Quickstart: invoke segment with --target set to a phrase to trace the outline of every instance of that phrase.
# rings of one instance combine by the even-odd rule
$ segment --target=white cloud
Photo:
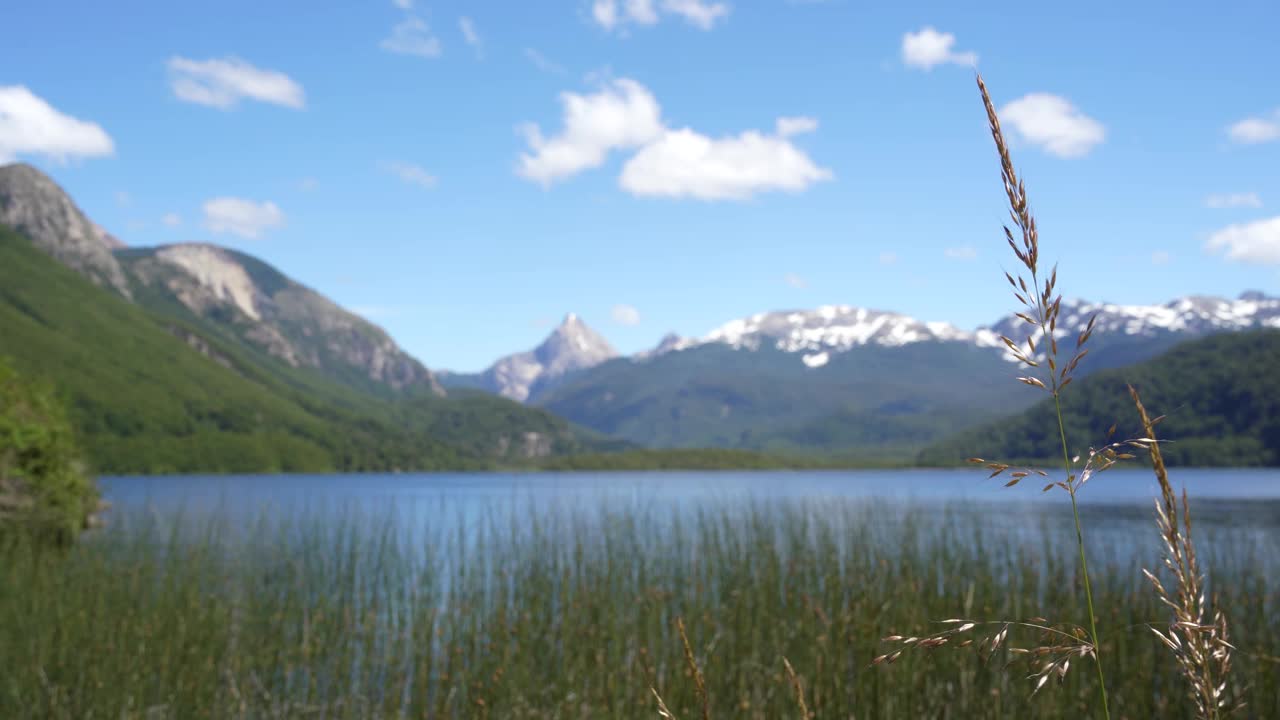
[[[161,223],[169,227],[179,227],[182,223],[182,219],[180,215],[176,213],[168,213],[162,217]]]
[[[264,231],[284,224],[284,214],[273,202],[257,202],[245,199],[230,197],[218,197],[204,202],[203,209],[205,226],[214,233],[228,233],[251,239],[259,237]]]
[[[61,112],[23,86],[0,86],[0,163],[10,162],[20,155],[41,155],[63,162],[73,158],[108,156],[114,154],[114,144],[109,135],[97,124],[72,117]]]
[[[1214,252],[1223,251],[1227,259],[1249,263],[1264,264],[1280,264],[1280,216],[1257,221],[1251,223],[1231,225],[1212,234],[1206,244],[1206,249]]]
[[[658,15],[653,5],[652,0],[622,0],[626,13],[627,18],[640,24],[647,25],[657,24],[658,20]]]
[[[758,193],[772,191],[798,192],[817,182],[831,179],[833,175],[830,170],[818,166],[786,137],[747,131],[735,136],[712,138],[687,128],[665,131],[658,139],[646,145],[625,164],[620,179],[621,186],[632,194],[645,196],[690,197],[707,200],[746,199]]]
[[[727,16],[730,11],[728,4],[723,2],[707,2],[703,0],[664,0],[663,9],[667,12],[679,15],[692,24],[703,30],[711,30],[718,20]]]
[[[459,19],[459,27],[466,43],[473,48],[478,56],[483,56],[483,43],[475,27],[474,22],[468,17],[464,16]]]
[[[1258,194],[1254,192],[1241,193],[1211,194],[1206,198],[1205,203],[1207,207],[1217,209],[1242,207],[1259,208],[1263,206]]]
[[[380,47],[389,52],[428,58],[434,58],[440,56],[442,52],[442,47],[440,41],[431,31],[426,22],[415,16],[408,16],[394,27],[390,36],[386,38],[380,43]]]
[[[392,0],[392,4],[396,7],[403,10],[411,10],[413,7],[413,0]]]
[[[1005,105],[999,112],[999,118],[1013,130],[1015,136],[1056,156],[1066,158],[1083,156],[1105,139],[1105,128],[1097,121],[1083,114],[1065,98],[1047,93],[1032,93]]]
[[[730,7],[726,2],[709,2],[705,0],[662,0],[657,4],[652,0],[594,0],[591,9],[592,19],[605,30],[610,31],[632,24],[650,26],[657,24],[663,14],[678,16],[700,29],[709,30],[721,19],[729,15]]]
[[[1280,140],[1280,109],[1276,109],[1268,117],[1250,117],[1233,124],[1227,130],[1229,136],[1233,141],[1244,144],[1256,144]]]
[[[879,256],[879,262],[884,265],[896,264],[898,262],[899,258],[896,253],[889,251],[882,251]]]
[[[592,16],[596,23],[607,30],[611,30],[615,28],[620,21],[619,10],[616,0],[595,0],[592,6]]]
[[[777,120],[776,125],[776,131],[779,136],[784,137],[813,132],[818,128],[818,121],[814,118],[803,116],[795,117],[782,117]]]
[[[638,310],[633,306],[625,304],[619,304],[612,308],[611,315],[614,322],[621,325],[630,326],[638,325],[641,320],[641,316]]]
[[[170,58],[168,65],[172,90],[176,97],[184,101],[226,110],[236,107],[243,98],[298,109],[305,107],[305,95],[302,86],[285,74],[277,71],[260,69],[241,59],[233,57],[200,61],[179,57]]]
[[[438,183],[438,178],[420,166],[408,163],[398,162],[382,163],[383,170],[394,175],[407,184],[417,185],[424,188],[434,188]]]
[[[532,48],[525,48],[524,55],[541,71],[553,74],[564,74],[566,71],[564,67],[552,61],[536,50]]]
[[[757,193],[778,190],[797,192],[833,176],[830,170],[818,166],[789,140],[795,135],[816,130],[817,120],[806,117],[780,117],[774,135],[750,130],[735,136],[711,138],[688,128],[668,129],[661,120],[661,109],[650,91],[632,79],[609,80],[600,91],[589,96],[563,92],[564,128],[558,136],[546,139],[536,125],[523,128],[532,152],[522,154],[516,172],[545,186],[587,169],[601,166],[613,150],[638,149],[623,167],[619,180],[621,188],[637,196],[694,197],[706,200],[745,199]]]
[[[612,150],[639,146],[658,136],[663,130],[658,103],[648,90],[632,80],[620,79],[607,84],[598,92],[587,96],[565,91],[560,97],[563,108],[563,129],[559,135],[547,139],[535,124],[522,128],[532,152],[521,154],[517,169],[517,174],[547,186],[551,183],[571,176],[583,170],[600,166]]]
[[[1165,251],[1156,251],[1152,253],[1151,260],[1152,264],[1157,265],[1167,265],[1171,260],[1171,254]]]
[[[927,26],[916,33],[905,33],[902,40],[901,51],[904,64],[926,70],[931,70],[934,66],[942,64],[954,64],[968,66],[976,66],[979,57],[973,52],[957,52],[953,50],[956,40],[953,34],[940,32],[932,27]]]
[[[784,282],[789,286],[796,289],[804,289],[808,287],[808,283],[806,279],[795,273],[786,273],[783,277]]]
[[[971,260],[977,258],[977,252],[975,248],[971,246],[962,246],[944,249],[944,253],[947,258],[955,260]]]

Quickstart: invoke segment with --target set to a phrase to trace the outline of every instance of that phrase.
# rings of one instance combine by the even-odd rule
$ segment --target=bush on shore
[[[86,474],[66,411],[51,388],[21,376],[4,362],[0,360],[0,535],[28,534],[39,541],[67,545],[88,525],[98,505],[99,497],[95,482]]]

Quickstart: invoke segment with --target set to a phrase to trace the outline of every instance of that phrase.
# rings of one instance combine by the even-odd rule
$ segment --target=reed
[[[1173,577],[1175,591],[1170,592],[1152,572],[1142,569],[1162,603],[1172,610],[1173,618],[1166,632],[1151,628],[1157,637],[1174,654],[1200,719],[1218,718],[1227,707],[1231,654],[1226,617],[1219,608],[1210,623],[1205,622],[1207,607],[1201,571],[1191,533],[1189,502],[1184,489],[1179,525],[1179,510],[1153,428],[1161,418],[1150,419],[1135,388],[1128,388],[1142,421],[1142,436],[1112,442],[1116,429],[1113,424],[1101,449],[1091,448],[1082,464],[1080,456],[1071,457],[1063,419],[1061,398],[1081,360],[1087,355],[1096,315],[1077,336],[1070,361],[1060,362],[1057,325],[1062,297],[1056,294],[1057,267],[1041,285],[1039,234],[1023,182],[1018,178],[994,105],[980,74],[976,79],[1000,161],[1002,180],[1015,232],[1005,225],[1004,236],[1022,268],[1016,277],[1006,272],[1005,277],[1024,310],[1015,314],[1032,328],[1023,342],[1000,336],[1011,355],[1028,371],[1016,380],[1047,392],[1053,401],[1062,453],[1062,480],[1049,480],[1042,491],[1064,490],[1069,495],[1088,626],[1039,619],[980,621],[960,618],[943,621],[945,630],[921,636],[890,635],[884,640],[899,647],[876,657],[872,664],[893,664],[908,649],[933,649],[947,645],[974,646],[989,657],[1006,644],[1011,631],[1032,631],[1038,638],[1032,646],[1009,646],[1010,652],[1026,657],[1035,695],[1052,679],[1064,680],[1076,659],[1091,659],[1096,670],[1098,701],[1103,718],[1112,717],[1098,626],[1098,615],[1077,494],[1092,477],[1135,455],[1125,452],[1130,446],[1149,452],[1163,498],[1156,502],[1157,521],[1165,553],[1164,564]],[[986,466],[992,478],[1008,473],[1010,487],[1031,476],[1049,477],[1044,470],[973,458],[969,462]]]
[[[1173,591],[1168,590],[1155,574],[1145,568],[1142,572],[1151,583],[1159,599],[1171,611],[1172,619],[1165,632],[1152,627],[1152,631],[1175,656],[1180,670],[1188,685],[1189,696],[1196,704],[1197,716],[1206,720],[1215,720],[1244,705],[1238,701],[1233,703],[1229,683],[1233,646],[1229,643],[1227,618],[1221,608],[1212,611],[1212,622],[1204,622],[1209,609],[1204,588],[1205,579],[1192,536],[1192,522],[1189,501],[1184,487],[1180,507],[1168,476],[1154,428],[1160,418],[1153,419],[1148,415],[1137,390],[1130,386],[1129,391],[1141,418],[1145,437],[1132,443],[1148,450],[1162,495],[1155,503],[1157,523],[1164,549],[1163,563],[1173,581]]]
[[[1082,612],[1070,518],[1044,506],[1006,501],[988,505],[826,500],[715,505],[700,510],[639,504],[593,513],[500,511],[461,534],[442,518],[410,531],[373,514],[341,520],[299,513],[280,526],[266,522],[244,529],[187,516],[181,530],[118,511],[109,526],[59,555],[12,545],[0,552],[0,718],[219,718],[655,718],[655,687],[670,714],[685,720],[702,717],[705,697],[713,716],[769,720],[799,716],[795,687],[783,657],[801,679],[807,714],[819,718],[1096,718],[1096,683],[1074,672],[1031,697],[1025,680],[1000,668],[1015,656],[1003,646],[988,664],[976,663],[968,651],[906,654],[889,674],[869,667],[885,627],[919,627],[952,615],[1025,618],[1048,606],[1069,614]],[[1168,615],[1139,568],[1161,548],[1145,513],[1085,505],[1084,522],[1109,531],[1085,538],[1098,565],[1094,595],[1107,627],[1141,629],[1105,638],[1114,713],[1126,717],[1190,718],[1198,711],[1164,645],[1141,628]],[[1250,710],[1258,717],[1280,717],[1280,665],[1264,658],[1280,656],[1280,546],[1275,504],[1241,509],[1202,502],[1196,516],[1201,563],[1213,566],[1217,603],[1232,620],[1232,685],[1250,688]],[[444,502],[428,517],[455,518],[459,509]],[[688,655],[702,674],[705,696],[697,690]]]

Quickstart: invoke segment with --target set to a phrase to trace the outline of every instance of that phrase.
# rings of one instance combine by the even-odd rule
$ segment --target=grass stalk
[[[1097,628],[1092,585],[1088,567],[1087,557],[1075,486],[1070,476],[1067,481],[1071,503],[1081,570],[1085,592],[1090,625],[1090,640],[1094,648],[1093,656],[1099,684],[1100,699],[1102,704],[1104,718],[1110,719],[1110,708]],[[1064,471],[1070,475],[1072,468],[1067,444],[1059,394],[1055,387],[1054,398],[1056,414],[1063,453]]]

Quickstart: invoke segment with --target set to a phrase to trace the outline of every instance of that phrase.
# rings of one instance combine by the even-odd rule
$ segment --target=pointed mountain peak
[[[601,335],[591,328],[575,313],[569,312],[563,321],[534,352],[540,362],[550,370],[555,371],[561,368],[565,371],[587,367],[617,356],[617,352]]]
[[[42,171],[24,162],[0,166],[0,224],[9,226],[32,241],[34,245],[57,260],[99,284],[114,290],[125,297],[132,297],[122,269],[112,254],[104,233],[85,216],[64,190]]]
[[[570,373],[593,367],[618,356],[617,352],[604,337],[591,328],[575,313],[570,312],[539,346],[532,350],[503,357],[483,373],[484,384],[489,390],[518,401],[527,401],[534,392],[552,386]]]

